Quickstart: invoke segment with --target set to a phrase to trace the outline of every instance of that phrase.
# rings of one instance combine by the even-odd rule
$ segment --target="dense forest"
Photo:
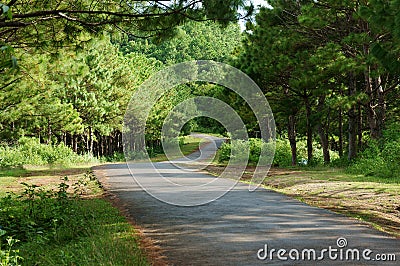
[[[0,159],[0,166],[13,166],[13,162],[4,155],[11,152],[10,148],[29,143],[66,146],[76,153],[102,157],[122,152],[122,122],[126,107],[132,94],[148,77],[167,66],[186,61],[206,59],[227,63],[247,73],[260,87],[269,101],[275,117],[279,141],[283,146],[277,147],[277,154],[281,148],[289,155],[288,165],[305,164],[330,164],[338,166],[351,166],[353,170],[379,174],[387,176],[399,170],[400,152],[400,87],[400,63],[399,58],[400,36],[399,0],[350,1],[299,1],[271,0],[268,7],[262,7],[248,18],[245,31],[241,31],[238,22],[227,22],[238,18],[234,11],[243,1],[227,1],[227,10],[217,5],[217,1],[204,1],[202,8],[182,1],[176,16],[170,16],[171,7],[165,8],[156,1],[140,1],[141,20],[109,22],[122,14],[113,13],[106,17],[68,11],[68,0],[64,11],[57,13],[60,19],[50,22],[55,12],[40,13],[40,9],[51,10],[51,3],[38,4],[35,11],[30,13],[26,6],[15,1],[2,6],[3,13],[0,19],[2,48],[0,100],[0,137],[3,155]],[[173,106],[183,100],[196,95],[206,95],[220,99],[234,107],[246,124],[250,137],[257,138],[259,130],[257,121],[242,99],[225,88],[209,84],[196,83],[178,87],[162,97],[155,107],[148,121],[146,140],[149,150],[160,150],[160,130],[164,119]],[[191,122],[184,134],[193,130],[218,133],[223,133],[224,129],[216,122],[204,117]],[[207,20],[206,16],[225,17],[220,21]],[[87,1],[77,1],[84,8],[88,5]],[[147,6],[143,2],[154,2],[160,5]],[[115,24],[112,30],[102,25]],[[156,19],[151,17],[155,13],[160,14]],[[247,7],[249,14],[254,9]]]

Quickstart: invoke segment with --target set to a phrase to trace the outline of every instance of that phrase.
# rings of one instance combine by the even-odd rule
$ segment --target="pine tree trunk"
[[[343,109],[339,108],[339,116],[338,120],[339,126],[339,155],[341,159],[343,156],[343,117],[342,110]]]
[[[99,135],[99,147],[100,145],[99,150],[99,156],[104,156],[104,138],[100,133]]]
[[[348,151],[348,159],[350,160],[354,159],[357,155],[356,145],[357,135],[357,121],[356,117],[355,106],[352,106],[349,111],[348,114],[349,119],[348,120]],[[356,81],[354,75],[352,75],[354,74],[350,75],[349,96],[351,96],[355,94],[357,89],[356,86]]]
[[[89,127],[89,153],[93,155],[93,146],[94,142],[93,137],[93,132],[92,127]]]
[[[363,135],[363,124],[362,113],[361,104],[358,104],[357,119],[357,128],[358,142],[357,151],[358,151],[362,150],[363,140],[362,141]]]
[[[325,132],[324,128],[323,128],[322,124],[319,124],[318,128],[318,132],[320,139],[323,151],[324,163],[325,164],[329,164],[330,162],[329,144],[329,141],[328,136]]]
[[[46,144],[50,144],[51,142],[52,134],[52,130],[50,121],[48,119],[48,138]]]
[[[76,154],[78,151],[78,137],[75,133],[72,138],[72,142],[73,150]]]
[[[296,137],[296,133],[295,124],[296,124],[294,115],[290,115],[288,119],[288,135],[289,141],[291,148],[292,160],[292,164],[294,167],[297,163],[297,152]]]
[[[351,160],[355,158],[357,154],[356,147],[356,142],[357,138],[356,133],[357,135],[356,129],[357,119],[356,121],[355,107],[352,107],[349,111],[349,115],[348,113],[349,119],[348,131],[349,133],[349,146],[348,159]]]
[[[378,138],[382,137],[382,132],[385,124],[386,116],[386,103],[384,89],[382,83],[381,77],[377,77],[379,78],[376,80],[377,94],[377,99],[378,103],[376,115],[378,132],[377,133]]]
[[[367,112],[368,122],[370,130],[370,135],[372,139],[379,139],[382,135],[382,130],[383,130],[386,113],[386,104],[384,94],[381,77],[379,77],[372,83],[371,72],[370,66],[364,73],[365,76],[366,92],[369,98],[369,101],[367,105]],[[367,47],[364,52],[369,52]]]
[[[113,150],[113,138],[110,134],[110,136],[108,136],[109,140],[108,147],[109,147],[108,149],[109,155],[113,155],[114,151]]]
[[[62,133],[63,138],[63,142],[66,147],[67,145],[67,133],[65,132]]]
[[[305,101],[306,111],[306,118],[307,136],[307,152],[308,162],[309,164],[312,160],[313,154],[313,138],[312,134],[313,134],[312,130],[311,119],[311,105],[310,105],[308,97],[306,97],[304,101]]]
[[[323,117],[319,116],[318,127],[318,132],[323,150],[324,163],[326,164],[330,163],[329,145],[329,141],[327,131],[328,131],[326,127],[328,127],[323,124],[322,118]],[[325,100],[325,96],[323,95],[319,97],[317,109],[320,114],[322,114],[324,110]]]

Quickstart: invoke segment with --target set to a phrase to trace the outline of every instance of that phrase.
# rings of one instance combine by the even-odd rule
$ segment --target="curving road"
[[[389,258],[393,253],[399,263],[400,259],[400,240],[391,238],[359,222],[323,209],[315,208],[283,195],[266,189],[258,189],[254,192],[248,192],[248,185],[239,184],[231,191],[222,197],[207,204],[193,207],[180,207],[168,204],[154,198],[142,190],[132,177],[126,164],[110,164],[94,168],[95,172],[106,185],[111,193],[115,194],[127,207],[135,222],[143,228],[146,235],[158,241],[168,259],[169,265],[337,265],[341,264],[354,265],[399,265],[394,262],[377,262],[378,258]],[[217,178],[192,169],[200,166],[192,164],[179,168],[174,164],[184,165],[188,160],[176,160],[173,164],[168,162],[156,163],[155,166],[161,173],[170,178],[176,177],[184,185],[197,184],[199,179],[206,183]],[[189,156],[190,160],[196,158],[201,161],[212,156],[222,139],[209,137],[210,143],[201,147],[202,152],[197,152]],[[169,190],[164,191],[170,199],[181,199],[183,195],[180,191]],[[138,172],[145,174],[149,164],[137,164]],[[267,244],[268,253],[275,249],[272,253],[273,259],[269,257],[262,260],[265,255],[264,249]],[[200,195],[195,190],[186,192],[196,198]],[[360,260],[351,260],[353,252],[360,255]],[[343,247],[345,240],[337,244],[337,238],[345,238],[347,245]],[[316,250],[316,260],[307,260],[313,257],[313,250]],[[281,260],[277,255],[278,249],[285,249],[286,253],[280,250]],[[234,186],[234,181],[225,178],[222,182],[231,182]],[[292,260],[297,257],[296,249],[299,253],[299,260]],[[365,250],[365,259],[361,256]],[[152,182],[150,174],[148,182]]]

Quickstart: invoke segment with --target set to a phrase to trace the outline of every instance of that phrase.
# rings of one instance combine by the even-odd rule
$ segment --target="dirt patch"
[[[323,208],[357,218],[380,230],[400,238],[400,184],[386,184],[371,182],[359,182],[330,180],[329,176],[325,177],[322,173],[315,174],[309,171],[272,168],[268,173],[263,183],[267,187],[290,196],[298,199],[310,205]],[[225,168],[224,166],[211,165],[206,168],[207,171],[216,176],[221,174]],[[255,166],[248,166],[242,177],[242,181],[250,181],[254,172]]]
[[[24,177],[18,178],[14,185],[7,190],[16,193],[24,192],[23,191],[25,188],[23,183],[30,185],[34,185],[38,186],[42,189],[47,190],[58,191],[61,183],[64,183],[68,186],[67,193],[72,194],[70,195],[77,194],[82,198],[93,197],[98,196],[98,189],[90,184],[90,173],[78,173],[80,174],[68,175],[42,176],[39,177],[37,176]]]

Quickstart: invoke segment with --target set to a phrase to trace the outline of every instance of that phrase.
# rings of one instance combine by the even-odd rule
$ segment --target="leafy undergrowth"
[[[21,137],[15,145],[10,146],[0,142],[0,169],[21,167],[24,165],[63,165],[70,166],[79,163],[98,163],[98,159],[89,154],[83,155],[79,155],[70,148],[62,143],[57,144],[41,144],[39,139],[35,138]]]
[[[204,139],[191,136],[185,136],[180,144],[180,148],[183,155],[188,155],[194,152],[199,149],[200,145],[205,141]],[[156,154],[151,158],[150,158],[152,162],[157,162],[166,161],[170,159],[174,159],[179,158],[179,156],[172,158],[167,158],[167,156],[163,153],[158,153],[160,154]]]
[[[344,170],[332,168],[310,169],[307,170],[303,168],[283,169],[272,168],[265,179],[263,183],[265,187],[285,194],[298,199],[310,205],[327,209],[353,217],[366,222],[377,229],[390,234],[396,237],[400,237],[400,180],[398,177],[388,178],[380,178],[372,176],[358,175],[353,175],[348,173]],[[219,175],[225,168],[224,166],[212,165],[207,167],[207,170],[214,175]],[[242,181],[247,182],[251,180],[255,167],[249,166],[242,177]]]
[[[64,177],[55,184],[56,176],[52,176],[46,170],[35,176],[35,172],[30,172],[32,179],[22,183],[22,187],[16,185],[14,192],[0,199],[0,265],[148,265],[145,257],[138,245],[139,241],[136,231],[110,202],[99,197],[102,191],[95,177],[89,172],[80,174],[74,170],[63,169],[58,171],[63,173],[72,171],[76,175],[71,178]],[[13,185],[21,179],[30,177],[8,177],[2,176],[0,179],[8,178],[9,185]],[[34,183],[41,179],[41,186]],[[3,192],[8,189],[3,186],[0,188]],[[43,173],[48,174],[44,178]]]

